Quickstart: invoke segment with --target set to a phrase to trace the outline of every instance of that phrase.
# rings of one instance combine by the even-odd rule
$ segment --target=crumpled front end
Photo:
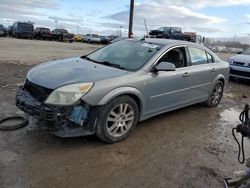
[[[95,110],[86,103],[80,102],[75,105],[69,106],[63,106],[47,105],[43,102],[52,91],[32,83],[27,80],[24,86],[17,89],[16,100],[16,106],[29,115],[37,119],[38,126],[43,129],[48,129],[52,133],[58,136],[63,137],[72,137],[88,135],[93,134],[93,123],[90,116],[90,110]]]

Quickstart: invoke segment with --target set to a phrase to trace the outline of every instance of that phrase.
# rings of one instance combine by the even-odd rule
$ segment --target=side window
[[[165,54],[164,55],[158,62],[159,65],[159,63],[164,61],[165,62],[173,63],[177,69],[178,68],[185,67],[186,65],[186,58],[185,47],[180,47],[172,49]]]
[[[207,54],[206,52],[207,56],[208,63],[214,63],[214,59],[212,55],[208,53]]]
[[[191,65],[196,65],[207,64],[208,62],[207,55],[205,51],[197,48],[192,47],[188,47],[189,52],[191,61]]]

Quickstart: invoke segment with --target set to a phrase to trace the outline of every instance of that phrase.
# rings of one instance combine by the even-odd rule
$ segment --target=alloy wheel
[[[131,127],[133,123],[135,118],[134,114],[134,110],[132,106],[126,103],[121,103],[113,108],[110,112],[107,118],[106,124],[107,130],[110,135],[114,137],[118,137],[122,136],[128,132]]]
[[[220,101],[222,97],[223,91],[223,86],[221,84],[217,84],[214,89],[213,93],[212,94],[212,103],[213,105],[217,105]]]

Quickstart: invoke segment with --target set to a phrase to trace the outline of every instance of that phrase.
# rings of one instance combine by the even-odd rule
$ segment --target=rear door
[[[208,53],[204,50],[197,47],[191,46],[187,47],[187,48],[189,56],[189,71],[188,69],[189,77],[189,84],[190,88],[188,92],[188,96],[190,97],[192,103],[193,102],[207,99],[210,93],[210,90],[212,83],[213,78],[216,70],[213,61],[213,57]]]

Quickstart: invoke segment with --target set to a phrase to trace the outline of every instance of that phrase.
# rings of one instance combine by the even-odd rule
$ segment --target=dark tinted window
[[[24,29],[33,30],[33,28],[34,28],[32,24],[26,23],[18,23],[18,27],[20,27]]]
[[[191,65],[195,65],[206,64],[208,63],[207,56],[205,51],[197,48],[192,47],[188,47],[189,53],[190,55]]]

